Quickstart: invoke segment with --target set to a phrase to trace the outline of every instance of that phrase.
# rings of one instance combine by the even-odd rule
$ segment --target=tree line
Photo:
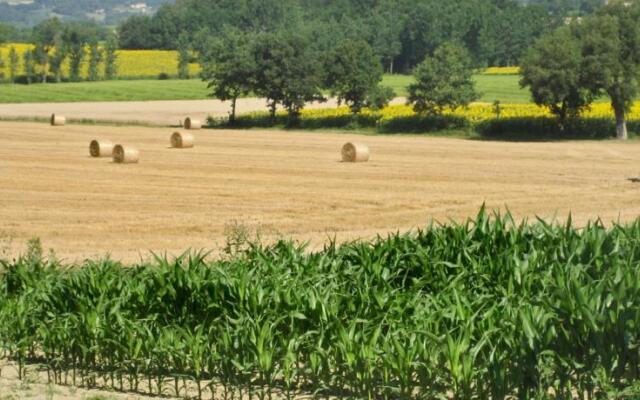
[[[14,47],[10,47],[7,60],[0,59],[0,67],[7,63],[9,73],[8,80],[15,83],[54,82],[60,82],[64,80],[75,82],[83,80],[81,69],[84,62],[88,64],[86,80],[95,81],[102,79],[115,79],[117,75],[117,58],[118,40],[114,34],[105,34],[105,30],[97,25],[89,23],[73,22],[64,23],[55,17],[44,21],[33,27],[29,36],[29,41],[34,47],[20,55]],[[63,67],[68,62],[68,74],[66,77]]]
[[[208,80],[212,97],[231,101],[230,124],[235,121],[235,103],[237,98],[251,94],[267,99],[273,121],[280,104],[288,113],[290,123],[295,123],[306,102],[325,100],[324,94],[334,96],[357,114],[365,107],[383,108],[395,95],[391,89],[380,86],[383,71],[380,58],[368,42],[361,39],[343,38],[336,41],[328,51],[320,51],[304,34],[289,31],[250,33],[230,27],[201,46],[205,49],[201,52],[202,78]],[[522,61],[522,87],[528,87],[536,104],[546,107],[557,116],[561,127],[568,119],[578,117],[595,99],[608,96],[615,114],[617,138],[627,139],[626,115],[640,91],[640,0],[614,0],[593,15],[578,19],[543,36],[529,49]],[[418,114],[439,115],[445,110],[465,106],[478,98],[472,75],[474,66],[472,54],[462,42],[450,41],[442,44],[424,58],[413,70],[415,82],[409,86],[407,100]]]
[[[561,124],[572,118],[576,118],[598,98],[605,96],[609,98],[615,115],[617,138],[627,139],[626,115],[640,91],[640,0],[612,0],[609,5],[601,9],[592,16],[577,20],[546,35],[536,42],[523,59],[521,86],[530,88],[535,103],[546,107],[559,118]]]
[[[246,32],[268,32],[293,31],[311,40],[316,51],[330,51],[333,44],[342,39],[363,40],[369,44],[387,72],[408,72],[441,45],[448,42],[459,42],[467,48],[475,67],[517,65],[524,54],[537,38],[563,24],[568,9],[562,8],[550,13],[551,5],[534,0],[527,4],[512,0],[461,0],[445,2],[438,0],[249,0],[177,0],[176,4],[163,6],[153,17],[135,16],[125,21],[118,29],[121,47],[125,49],[177,49],[180,36],[186,36],[195,50],[201,50],[207,36],[217,36],[230,27]],[[602,0],[582,0],[577,3],[601,3]],[[590,12],[594,6],[584,8],[582,12]]]
[[[347,105],[353,114],[359,114],[363,108],[379,109],[385,107],[396,96],[392,89],[381,85],[383,74],[382,64],[371,46],[365,40],[345,38],[336,43],[330,52],[318,52],[303,34],[287,31],[250,34],[234,28],[229,28],[210,40],[201,54],[202,78],[208,82],[212,97],[232,103],[228,123],[235,124],[237,99],[251,94],[266,99],[270,113],[271,120],[275,122],[277,106],[283,107],[288,114],[290,125],[297,122],[301,111],[308,102],[326,101],[325,95],[334,96],[340,104]],[[440,114],[447,108],[465,106],[478,97],[472,77],[473,67],[470,54],[462,44],[449,42],[439,47],[419,64],[415,70],[416,83],[410,85],[408,102],[412,104],[417,112],[435,115]]]

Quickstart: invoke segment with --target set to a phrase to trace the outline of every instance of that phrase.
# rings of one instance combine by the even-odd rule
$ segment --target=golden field
[[[520,73],[520,68],[518,67],[490,67],[486,69],[482,72],[486,75],[516,75]]]
[[[605,222],[632,220],[640,214],[640,205],[636,201],[639,187],[626,179],[638,175],[639,141],[597,141],[532,143],[490,142],[419,136],[365,136],[349,133],[280,132],[271,130],[196,132],[196,147],[188,150],[168,149],[172,129],[73,125],[57,127],[33,123],[0,122],[0,248],[10,240],[16,253],[30,237],[41,237],[45,248],[55,248],[58,255],[69,261],[109,253],[116,259],[134,261],[148,255],[148,250],[166,251],[175,254],[189,248],[219,248],[224,245],[225,228],[237,222],[262,233],[264,239],[295,238],[320,247],[333,236],[342,241],[424,226],[434,219],[444,221],[474,216],[483,202],[491,209],[508,206],[517,217],[566,218],[570,211],[578,224],[601,216]],[[114,165],[110,159],[91,159],[87,146],[94,137],[124,143],[140,149],[140,164]],[[340,163],[340,148],[347,141],[365,142],[371,149],[371,161],[362,164]]]
[[[446,111],[445,114],[464,117],[473,123],[481,122],[487,120],[497,117],[496,107],[492,104],[484,103],[473,103],[469,107]],[[500,105],[500,118],[528,117],[539,117],[552,116],[548,109],[532,104],[509,104],[505,103]],[[392,105],[382,110],[378,111],[366,109],[362,111],[362,115],[381,115],[381,121],[390,120],[395,118],[415,116],[416,114],[412,107],[408,105]],[[303,118],[307,119],[336,117],[349,115],[351,112],[347,106],[337,108],[315,109],[306,109],[302,111]],[[613,112],[610,103],[595,103],[581,115],[587,118],[612,118]],[[636,120],[640,119],[640,102],[636,102],[627,116],[629,120]]]
[[[118,50],[117,54],[118,76],[125,78],[135,78],[156,77],[162,73],[173,75],[177,74],[178,56],[177,51],[151,50]],[[23,68],[22,55],[28,50],[32,49],[33,45],[16,43],[17,44],[10,44],[0,47],[0,56],[4,62],[4,67],[0,71],[4,71],[5,77],[9,75],[9,61],[8,56],[11,47],[14,47],[20,56],[20,61],[18,71],[18,76],[24,73]],[[198,64],[190,64],[190,75],[196,76],[200,73],[200,68]],[[86,77],[88,68],[88,52],[87,50],[82,68],[82,76]],[[63,67],[64,75],[67,75],[69,70],[69,64],[67,59]]]

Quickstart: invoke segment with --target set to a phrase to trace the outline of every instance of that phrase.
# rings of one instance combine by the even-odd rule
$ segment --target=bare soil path
[[[0,254],[22,252],[26,239],[40,237],[44,245],[69,260],[108,254],[126,261],[137,261],[151,250],[175,253],[190,248],[212,248],[224,245],[225,234],[234,223],[253,231],[259,230],[264,238],[291,237],[320,246],[333,236],[342,241],[424,226],[434,219],[443,221],[473,217],[484,202],[491,208],[509,208],[517,217],[536,216],[565,219],[570,211],[579,224],[590,218],[628,221],[640,215],[640,185],[629,182],[627,178],[640,175],[640,141],[521,143],[488,142],[418,136],[363,136],[354,134],[262,131],[198,131],[196,148],[189,150],[168,149],[170,128],[79,126],[51,127],[45,124],[0,122]],[[87,146],[92,138],[105,138],[139,147],[141,154],[140,165],[116,165],[108,159],[90,159]],[[369,163],[352,164],[340,163],[340,147],[352,139],[369,144],[373,155]]]

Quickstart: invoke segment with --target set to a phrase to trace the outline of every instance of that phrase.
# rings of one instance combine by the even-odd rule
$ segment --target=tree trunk
[[[617,106],[619,107],[614,106],[616,121],[616,137],[620,140],[624,140],[628,139],[628,135],[626,123],[625,112],[624,106]]]
[[[390,62],[390,69],[389,67],[390,74],[393,74],[394,72],[394,62],[393,57]]]
[[[274,124],[275,124],[276,118],[277,102],[274,100],[272,100],[270,106],[269,105],[270,111],[270,115],[271,123]]]
[[[237,99],[238,98],[234,97],[231,102],[231,106],[230,123],[231,125],[235,124],[236,109],[236,105]]]

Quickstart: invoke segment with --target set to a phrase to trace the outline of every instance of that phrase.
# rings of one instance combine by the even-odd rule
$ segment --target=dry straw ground
[[[7,253],[22,250],[27,239],[40,236],[44,245],[69,260],[109,253],[115,258],[133,262],[150,250],[176,252],[190,248],[209,248],[224,245],[225,228],[236,223],[252,231],[259,230],[266,239],[283,236],[312,241],[316,247],[335,235],[339,240],[370,237],[376,234],[422,226],[433,220],[461,219],[475,214],[484,201],[490,208],[507,206],[518,216],[566,217],[570,210],[578,222],[599,216],[606,220],[630,220],[640,214],[640,186],[627,181],[628,177],[640,175],[640,142],[614,142],[506,143],[409,136],[362,136],[340,133],[233,131],[200,131],[197,135],[198,146],[188,150],[170,149],[167,138],[171,130],[160,128],[78,126],[52,127],[45,124],[0,122],[0,246]],[[88,144],[95,136],[138,147],[144,155],[138,165],[115,165],[108,159],[90,158]],[[368,143],[372,154],[369,163],[340,163],[342,144],[354,140]]]

